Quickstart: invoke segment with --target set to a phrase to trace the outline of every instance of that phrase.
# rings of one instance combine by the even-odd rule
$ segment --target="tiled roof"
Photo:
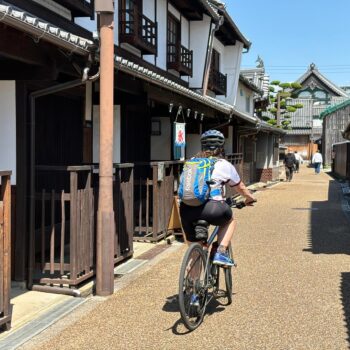
[[[350,105],[350,99],[347,100],[343,102],[329,107],[323,111],[320,115],[320,119],[322,119],[331,114]]]
[[[217,110],[227,115],[234,115],[249,122],[257,124],[258,119],[250,115],[237,110],[234,106],[228,104],[216,99],[209,96],[204,96],[171,80],[144,67],[134,63],[130,61],[119,56],[115,56],[115,65],[117,69],[124,72],[138,77],[142,79],[147,80],[151,82],[156,85],[160,86],[166,89],[174,91],[184,96],[189,97],[193,99]]]
[[[350,96],[343,90],[332,82],[319,72],[315,64],[311,64],[308,69],[308,71],[301,76],[296,82],[302,84],[307,78],[313,74],[326,85],[329,89],[333,91],[340,96],[346,97]]]
[[[85,55],[89,52],[89,48],[93,43],[93,42],[85,38],[80,37],[55,26],[33,15],[14,6],[8,4],[4,1],[0,0],[0,22],[5,23],[8,25],[27,32],[35,37],[36,40],[44,40],[66,48],[76,53]]]
[[[218,20],[219,19],[221,15],[220,16],[219,10],[220,10],[228,24],[230,25],[231,29],[235,32],[239,39],[244,45],[245,48],[249,49],[250,45],[251,47],[251,42],[243,35],[227,11],[223,2],[216,0],[200,0],[204,6],[208,11],[211,15],[214,18]]]
[[[27,12],[8,4],[4,1],[0,0],[0,21],[14,27],[36,36],[37,40],[45,40],[66,48],[80,54],[88,54],[90,47],[93,43],[92,41],[75,35],[53,25]],[[136,64],[119,56],[115,56],[115,67],[120,70],[149,81],[157,85],[193,99],[228,115],[235,115],[248,122],[255,124],[258,122],[257,118],[245,113],[238,111],[235,107],[211,97],[202,95],[156,73],[146,68]],[[209,0],[202,0],[207,2]]]
[[[241,72],[239,79],[244,85],[253,91],[257,93],[262,96],[264,93],[264,91],[257,86],[253,81],[246,77]]]
[[[312,133],[312,129],[310,128],[306,129],[297,129],[287,130],[287,135],[311,135]]]

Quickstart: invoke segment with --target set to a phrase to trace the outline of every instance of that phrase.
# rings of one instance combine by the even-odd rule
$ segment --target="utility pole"
[[[277,127],[281,126],[281,96],[279,91],[277,94],[277,108],[276,119],[276,123]]]
[[[95,0],[95,10],[99,16],[100,50],[100,154],[99,177],[99,193],[97,219],[97,247],[96,252],[97,256],[96,277],[96,294],[100,296],[105,296],[113,294],[114,290],[114,244],[115,226],[113,206],[113,127],[114,85],[114,7],[113,0]]]

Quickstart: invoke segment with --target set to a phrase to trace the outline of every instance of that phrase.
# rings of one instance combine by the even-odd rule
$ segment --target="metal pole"
[[[99,194],[97,220],[97,255],[96,278],[96,291],[97,295],[104,296],[111,295],[114,291],[114,235],[115,229],[113,205],[113,132],[114,78],[114,13],[101,11],[100,14],[100,115],[100,160],[99,183]]]

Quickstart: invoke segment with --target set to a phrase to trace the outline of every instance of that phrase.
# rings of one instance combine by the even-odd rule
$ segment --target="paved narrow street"
[[[239,266],[234,272],[234,300],[232,306],[226,307],[213,303],[200,328],[189,334],[180,322],[176,300],[179,266],[186,247],[177,250],[110,298],[79,317],[66,329],[52,327],[40,337],[50,341],[36,344],[41,349],[267,349],[314,349],[349,349],[350,309],[350,239],[349,223],[341,208],[342,195],[339,184],[326,174],[314,175],[313,170],[303,167],[291,183],[281,183],[257,194],[258,202],[254,208],[246,208],[235,213],[239,223],[234,242],[234,254]],[[29,348],[29,344],[21,348]]]

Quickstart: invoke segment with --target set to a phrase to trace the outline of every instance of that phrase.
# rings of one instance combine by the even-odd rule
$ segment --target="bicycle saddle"
[[[203,220],[198,220],[193,223],[194,228],[195,232],[196,239],[206,241],[208,238],[208,230],[209,224],[207,221]]]

